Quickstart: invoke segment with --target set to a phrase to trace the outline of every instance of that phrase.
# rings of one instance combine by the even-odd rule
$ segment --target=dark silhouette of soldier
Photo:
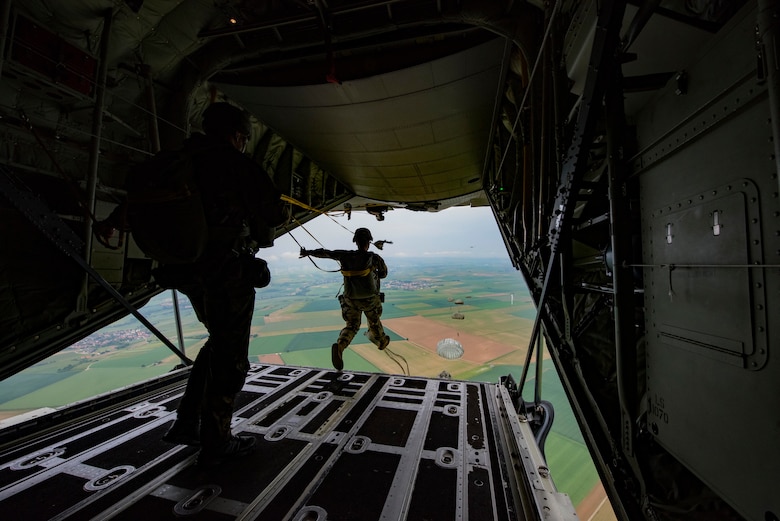
[[[231,422],[235,397],[243,386],[249,366],[248,355],[251,322],[255,300],[255,286],[262,287],[270,281],[270,273],[259,273],[266,265],[253,257],[257,247],[270,246],[273,242],[273,229],[288,217],[288,208],[280,199],[281,194],[267,173],[243,152],[250,134],[250,125],[246,113],[227,103],[213,103],[203,114],[204,134],[196,133],[184,142],[184,149],[193,154],[194,178],[201,195],[209,231],[205,251],[195,263],[185,266],[164,266],[154,274],[164,287],[167,278],[175,279],[170,285],[188,296],[199,319],[207,328],[210,336],[195,359],[183,398],[179,404],[177,418],[163,438],[167,442],[202,446],[196,464],[207,467],[218,465],[228,458],[247,454],[254,449],[256,441],[252,435],[232,435]]]

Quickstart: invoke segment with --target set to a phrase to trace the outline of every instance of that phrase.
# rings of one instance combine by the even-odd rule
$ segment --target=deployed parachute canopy
[[[452,360],[462,357],[464,353],[464,349],[461,343],[454,339],[450,338],[441,339],[437,344],[437,353],[440,357]]]

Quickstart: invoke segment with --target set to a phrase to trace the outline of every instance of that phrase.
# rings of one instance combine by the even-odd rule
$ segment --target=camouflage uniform
[[[382,312],[382,305],[379,295],[375,295],[367,298],[359,299],[352,299],[340,294],[339,299],[342,312],[342,317],[347,324],[340,332],[337,343],[341,346],[345,347],[349,345],[360,328],[362,318],[361,313],[365,313],[368,324],[369,333],[375,338],[379,339],[383,338],[385,334],[380,319]]]
[[[343,295],[339,296],[343,318],[346,324],[339,334],[338,343],[342,351],[349,345],[360,328],[363,312],[367,318],[369,332],[377,339],[382,339],[386,336],[380,319],[383,310],[380,298],[380,279],[385,278],[388,273],[387,265],[380,256],[372,252],[357,250],[336,250],[316,249],[314,250],[305,250],[306,255],[322,258],[330,258],[338,261],[341,266],[341,271],[344,276],[344,290]]]

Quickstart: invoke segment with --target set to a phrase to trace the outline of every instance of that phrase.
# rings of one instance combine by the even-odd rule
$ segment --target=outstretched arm
[[[319,249],[309,250],[301,247],[299,258],[311,256],[319,258],[329,258],[338,260],[338,256],[333,251],[324,249]]]

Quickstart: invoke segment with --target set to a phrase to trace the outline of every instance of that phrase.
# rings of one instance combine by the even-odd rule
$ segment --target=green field
[[[564,492],[570,496],[572,502],[575,507],[590,493],[599,480],[598,475],[590,456],[585,446],[557,433],[554,426],[545,443],[545,452],[547,463],[558,490]],[[556,408],[556,422],[558,412]]]
[[[422,265],[394,266],[383,290],[386,295],[383,320],[420,316],[450,330],[478,336],[503,344],[517,346],[516,351],[481,365],[463,361],[448,361],[415,347],[391,329],[387,330],[396,349],[407,354],[412,373],[424,365],[419,357],[434,357],[433,365],[452,369],[452,376],[457,379],[495,383],[508,373],[519,381],[535,310],[521,276],[503,261],[478,265]],[[126,317],[79,343],[0,383],[0,412],[6,416],[42,407],[59,407],[166,373],[179,363],[179,359],[132,317]],[[251,361],[269,355],[281,358],[286,365],[331,368],[330,345],[335,342],[343,325],[337,295],[341,285],[340,275],[313,271],[299,274],[292,272],[274,276],[271,286],[258,291],[249,349]],[[546,456],[557,487],[571,496],[575,506],[598,484],[598,477],[554,367],[546,360],[543,373],[542,398],[554,404],[556,416],[552,431],[546,441]],[[142,309],[142,313],[171,339],[175,339],[172,295],[166,292],[153,299]],[[197,320],[186,297],[179,296],[187,356],[193,358],[207,336],[205,329]],[[376,351],[348,349],[344,354],[345,366],[354,371],[381,372],[382,359],[374,358],[370,361],[359,354]],[[531,366],[524,394],[526,399],[532,398],[535,372]],[[362,328],[353,341],[353,346],[368,344]],[[464,314],[465,320],[452,320],[455,312]],[[398,366],[386,366],[384,370],[399,371]]]
[[[312,367],[327,367],[331,365],[331,351],[329,346],[328,348],[310,349],[308,350],[285,353],[281,355],[286,365]],[[348,350],[344,352],[344,364],[356,371],[369,372],[378,372],[377,368],[359,356],[352,350]]]

